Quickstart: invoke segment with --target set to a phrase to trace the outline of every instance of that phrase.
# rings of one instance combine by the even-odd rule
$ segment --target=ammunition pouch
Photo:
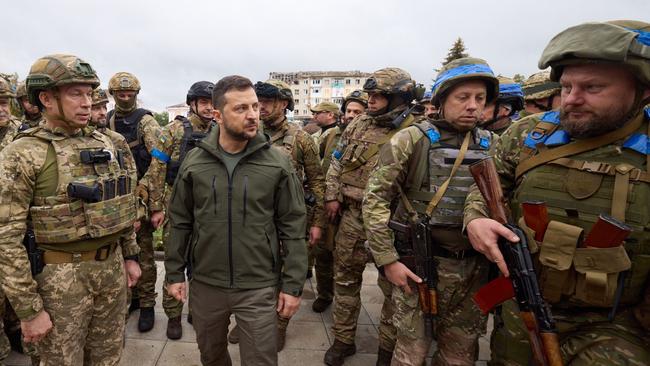
[[[94,151],[92,150],[82,150],[80,153],[80,159],[82,163],[87,164],[96,164],[105,163],[111,160],[112,155],[109,151],[105,150]]]

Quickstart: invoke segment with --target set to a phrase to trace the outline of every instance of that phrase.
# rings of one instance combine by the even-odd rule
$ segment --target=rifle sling
[[[468,149],[471,136],[471,130],[466,133],[459,152],[456,158],[449,177],[444,183],[440,186],[435,195],[429,203],[426,210],[426,213],[430,218],[435,208],[439,203],[444,195],[453,177],[457,171],[461,164]]]
[[[518,180],[524,174],[534,168],[560,158],[588,151],[607,145],[623,138],[629,135],[638,129],[642,124],[644,120],[643,114],[639,114],[635,119],[631,121],[621,128],[603,135],[577,141],[552,149],[545,150],[521,162],[517,167],[515,173],[515,179]]]

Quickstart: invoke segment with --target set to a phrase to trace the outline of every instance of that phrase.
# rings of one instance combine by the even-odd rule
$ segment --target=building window
[[[303,110],[303,115],[307,115],[308,114],[307,110]]]
[[[355,81],[358,86],[360,83],[360,79],[356,79]]]
[[[350,79],[346,79],[345,81],[346,85],[350,85],[351,84],[351,80]]]
[[[318,104],[320,103],[320,98],[315,98],[315,103]]]
[[[319,85],[321,84],[321,80],[319,79],[315,79],[313,80],[312,81],[312,85]]]
[[[304,82],[305,85],[308,85],[309,81],[310,80],[305,79]]]
[[[330,79],[324,79],[324,81],[325,85],[329,85],[330,81]]]
[[[342,98],[335,98],[334,97],[333,102],[337,104],[341,104],[342,102]]]
[[[294,104],[297,104],[295,105],[299,104],[299,99],[294,99]]]
[[[313,93],[316,94],[320,93],[320,89],[313,89]]]
[[[299,95],[299,89],[294,89],[294,93],[295,95]]]

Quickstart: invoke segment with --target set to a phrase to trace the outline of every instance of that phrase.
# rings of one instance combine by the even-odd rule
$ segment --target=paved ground
[[[184,311],[183,320],[183,339],[176,341],[167,340],[165,333],[167,321],[161,303],[162,296],[160,292],[156,307],[156,321],[154,329],[147,333],[138,333],[137,328],[138,312],[133,312],[127,325],[127,339],[121,365],[126,366],[177,366],[200,365],[199,351],[195,342],[195,334],[191,325],[186,322],[187,306]],[[279,365],[321,366],[325,352],[333,342],[331,331],[332,319],[331,308],[321,314],[314,313],[310,308],[315,297],[315,281],[308,280],[305,285],[300,311],[296,314],[289,325],[285,349],[279,353]],[[378,343],[377,338],[377,330],[383,295],[376,284],[377,272],[374,266],[369,265],[364,274],[364,283],[361,293],[363,307],[360,314],[356,341],[358,354],[346,359],[346,365],[355,366],[375,366]],[[489,341],[483,336],[480,340],[481,350],[478,365],[484,365],[489,356]],[[7,365],[21,366],[30,364],[26,357],[13,353],[6,362]],[[230,345],[229,349],[234,365],[240,365],[239,352],[237,345]],[[163,264],[158,262],[158,287],[162,286]]]

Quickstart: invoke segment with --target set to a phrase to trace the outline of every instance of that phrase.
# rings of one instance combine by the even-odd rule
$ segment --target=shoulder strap
[[[405,121],[401,124],[399,128],[392,130],[381,139],[372,145],[366,150],[364,152],[357,160],[343,166],[342,173],[346,173],[354,170],[358,168],[364,164],[375,155],[379,152],[380,148],[387,142],[399,131],[403,129],[412,125],[415,119],[411,113]]]
[[[459,152],[456,158],[449,177],[444,183],[440,186],[435,195],[429,203],[426,210],[426,214],[430,217],[432,215],[434,208],[438,205],[445,193],[453,177],[457,171],[461,164],[468,149],[470,140],[471,138],[472,132],[471,130],[466,133]]]
[[[184,118],[180,121],[182,121],[183,127],[184,132],[180,150],[179,159],[181,163],[184,159],[187,152],[187,148],[189,141],[192,137],[193,132],[193,128],[191,122],[186,118]]]
[[[549,149],[542,151],[538,154],[531,157],[520,162],[515,171],[515,179],[519,179],[524,174],[534,168],[559,158],[577,154],[595,149],[614,142],[623,138],[632,133],[640,127],[644,120],[642,115],[640,115],[621,128],[603,135],[573,142],[553,149]]]

